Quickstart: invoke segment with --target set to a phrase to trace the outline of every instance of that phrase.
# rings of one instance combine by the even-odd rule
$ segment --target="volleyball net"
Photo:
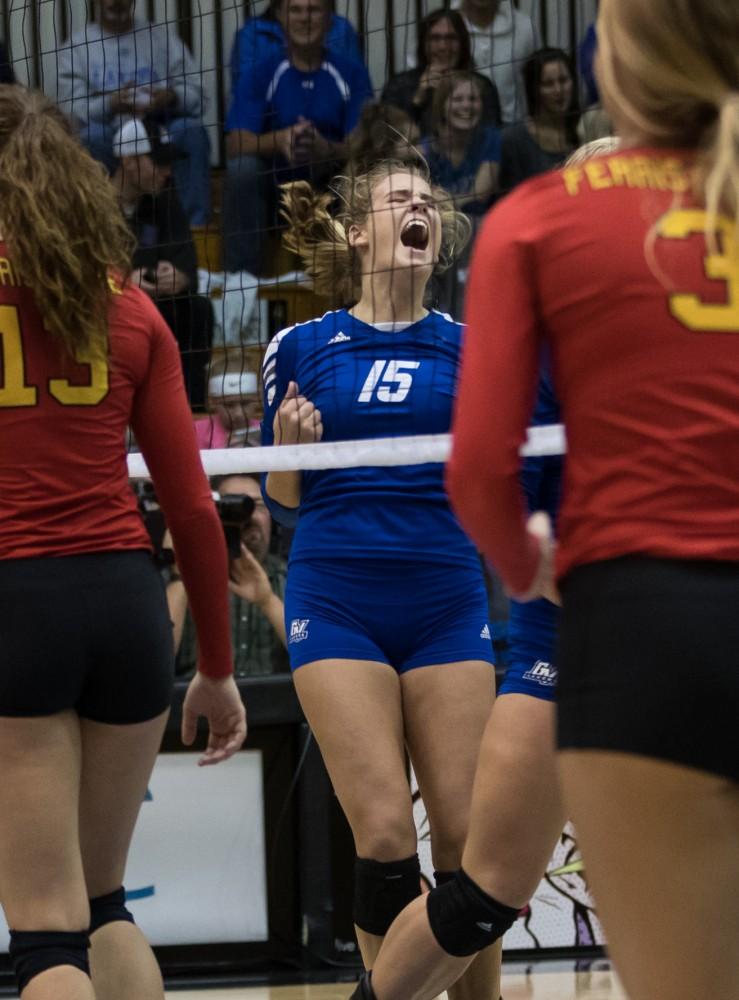
[[[200,454],[204,470],[210,476],[235,475],[249,473],[294,471],[313,471],[343,468],[374,467],[444,463],[451,453],[452,437],[448,434],[439,434],[312,443],[263,447],[231,448],[202,450]],[[520,451],[522,458],[561,455],[567,450],[563,425],[529,427],[526,441]],[[144,459],[140,453],[131,453],[128,457],[129,476],[133,479],[146,479],[150,476]]]

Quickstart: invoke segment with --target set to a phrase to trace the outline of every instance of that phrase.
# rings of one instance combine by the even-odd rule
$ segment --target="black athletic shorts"
[[[113,724],[141,723],[162,713],[171,703],[174,673],[173,639],[163,582],[148,551],[119,551],[71,556],[0,560],[0,716],[44,716],[70,709],[91,720]]]
[[[581,566],[570,573],[562,583],[563,607],[559,628],[558,668],[558,744],[561,749],[613,750],[657,758],[739,780],[738,726],[739,712],[739,562],[658,559],[644,556],[630,556]]]

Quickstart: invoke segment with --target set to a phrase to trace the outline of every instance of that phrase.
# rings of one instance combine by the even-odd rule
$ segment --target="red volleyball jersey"
[[[46,330],[30,290],[19,283],[4,245],[0,243],[0,559],[70,555],[105,551],[152,548],[127,477],[126,433],[130,424],[146,460],[173,539],[200,638],[200,670],[212,676],[227,676],[232,670],[227,582],[228,566],[222,530],[199,457],[175,339],[153,303],[138,288],[115,289],[109,312],[109,360],[76,364]]]
[[[568,443],[562,509],[559,523],[558,575],[584,563],[636,552],[662,557],[739,560],[739,250],[733,221],[719,217],[714,244],[705,239],[706,213],[692,198],[688,154],[633,148],[533,179],[505,200],[487,217],[475,251],[467,295],[468,322],[448,483],[459,518],[514,591],[521,594],[532,584],[539,550],[525,531],[525,509],[518,481],[519,451],[532,410],[542,345],[548,342]]]

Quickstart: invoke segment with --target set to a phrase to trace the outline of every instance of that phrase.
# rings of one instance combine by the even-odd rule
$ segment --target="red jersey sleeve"
[[[231,674],[233,661],[230,637],[230,617],[228,595],[228,561],[223,532],[212,498],[211,491],[200,461],[192,418],[186,397],[177,343],[158,312],[152,319],[151,351],[148,372],[135,397],[132,416],[132,427],[147,464],[174,543],[178,566],[184,581],[198,636],[200,656],[198,669],[210,677],[223,677]]]
[[[533,253],[525,240],[511,240],[511,234],[521,231],[521,218],[509,199],[487,217],[476,244],[466,295],[466,332],[453,428],[452,454],[447,469],[447,486],[451,502],[464,528],[515,595],[525,593],[533,581],[539,562],[539,543],[526,532],[526,507],[519,480],[521,462],[519,452],[534,405],[540,347],[533,297]]]

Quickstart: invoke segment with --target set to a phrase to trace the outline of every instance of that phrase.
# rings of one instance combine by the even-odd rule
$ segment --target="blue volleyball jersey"
[[[385,330],[359,321],[342,309],[278,333],[265,354],[263,373],[265,400],[263,444],[273,444],[273,420],[290,381],[322,412],[323,442],[449,432],[458,371],[462,326],[436,311],[401,330]],[[444,488],[442,463],[353,468],[303,472],[300,508],[290,561],[320,558],[386,558],[396,560],[480,567],[477,553],[451,511]],[[295,515],[266,496],[267,503],[276,519],[288,524]]]
[[[530,512],[543,511],[548,513],[554,526],[557,520],[562,481],[563,459],[560,455],[526,457],[522,462],[521,480]],[[534,413],[531,420],[531,426],[545,426],[560,423],[560,410],[549,371],[545,368],[541,373]]]
[[[267,133],[294,125],[300,116],[312,122],[325,140],[342,141],[356,127],[363,105],[374,97],[366,65],[348,57],[327,53],[320,67],[312,71],[302,71],[293,66],[283,51],[270,52],[253,66],[249,72],[240,75],[226,120],[226,131],[242,129],[258,134]]]
[[[554,643],[559,611],[555,605],[546,599],[540,598],[525,604],[511,599],[508,632],[511,666],[501,688],[501,693],[507,690],[534,693],[538,684],[543,684],[545,689],[551,689],[557,675],[553,665]],[[528,457],[523,461],[520,476],[529,511],[546,511],[556,526],[560,499],[563,463],[562,455]],[[559,423],[560,412],[549,371],[545,368],[540,377],[536,404],[531,423],[534,427]],[[525,684],[523,688],[515,686],[517,682]]]

